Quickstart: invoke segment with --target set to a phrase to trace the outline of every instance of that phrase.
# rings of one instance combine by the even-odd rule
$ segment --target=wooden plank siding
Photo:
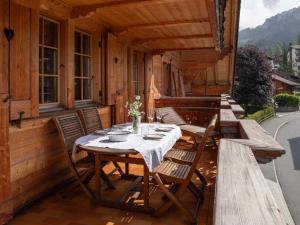
[[[70,178],[71,176],[63,150],[63,145],[59,140],[59,134],[50,116],[46,118],[34,119],[27,120],[22,124],[22,128],[15,126],[10,126],[9,132],[10,138],[9,142],[10,150],[10,159],[11,163],[10,168],[10,176],[12,192],[9,203],[13,206],[14,210],[22,207],[32,200],[38,197]],[[102,121],[103,127],[107,128],[111,126],[111,112],[110,107],[104,107],[99,109],[100,116]]]
[[[0,169],[1,173],[0,178],[0,224],[3,224],[7,222],[7,220],[11,218],[12,211],[12,207],[7,201],[11,194],[10,168],[10,158],[9,151],[10,151],[8,142],[9,138],[9,101],[8,68],[8,63],[7,59],[8,51],[8,43],[4,35],[2,33],[0,36]],[[7,13],[3,13],[8,6],[7,1],[0,1],[0,30],[2,31],[7,25],[8,20]]]

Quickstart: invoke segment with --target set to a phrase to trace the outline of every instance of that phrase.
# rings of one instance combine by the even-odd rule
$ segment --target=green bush
[[[274,111],[272,107],[268,107],[264,109],[263,109],[252,114],[248,114],[247,119],[251,119],[255,120],[259,123],[263,121],[265,119],[273,115],[274,115]]]
[[[297,96],[292,95],[284,93],[283,94],[279,94],[275,96],[275,100],[278,106],[281,107],[295,107],[299,106],[300,100]]]

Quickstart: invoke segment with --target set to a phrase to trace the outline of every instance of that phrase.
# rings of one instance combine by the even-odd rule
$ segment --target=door
[[[127,46],[119,42],[114,35],[108,33],[107,44],[107,70],[106,75],[107,89],[106,87],[107,95],[107,103],[113,107],[114,114],[114,118],[113,122],[117,124],[125,122],[127,113],[125,113],[125,104],[127,100]]]
[[[163,63],[163,73],[164,83],[163,81],[164,85],[164,95],[167,96],[171,96],[171,64],[167,63]]]

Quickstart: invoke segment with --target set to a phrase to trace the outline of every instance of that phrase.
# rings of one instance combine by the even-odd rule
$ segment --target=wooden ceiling
[[[71,18],[89,18],[101,22],[112,32],[120,38],[137,47],[147,50],[157,51],[199,49],[213,49],[222,47],[221,41],[223,33],[222,27],[219,22],[220,15],[223,15],[224,8],[221,3],[215,4],[215,0],[88,0],[61,0],[71,8]],[[223,2],[221,0],[216,2]]]

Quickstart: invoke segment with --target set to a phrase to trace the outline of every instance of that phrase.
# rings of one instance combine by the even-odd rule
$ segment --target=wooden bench
[[[278,207],[254,156],[251,148],[245,145],[234,142],[230,140],[221,139],[218,154],[218,163],[216,189],[215,196],[214,225],[285,225],[286,223],[283,216]]]
[[[236,116],[244,115],[245,113],[245,111],[240,105],[236,104],[231,104],[230,107],[233,112]]]

